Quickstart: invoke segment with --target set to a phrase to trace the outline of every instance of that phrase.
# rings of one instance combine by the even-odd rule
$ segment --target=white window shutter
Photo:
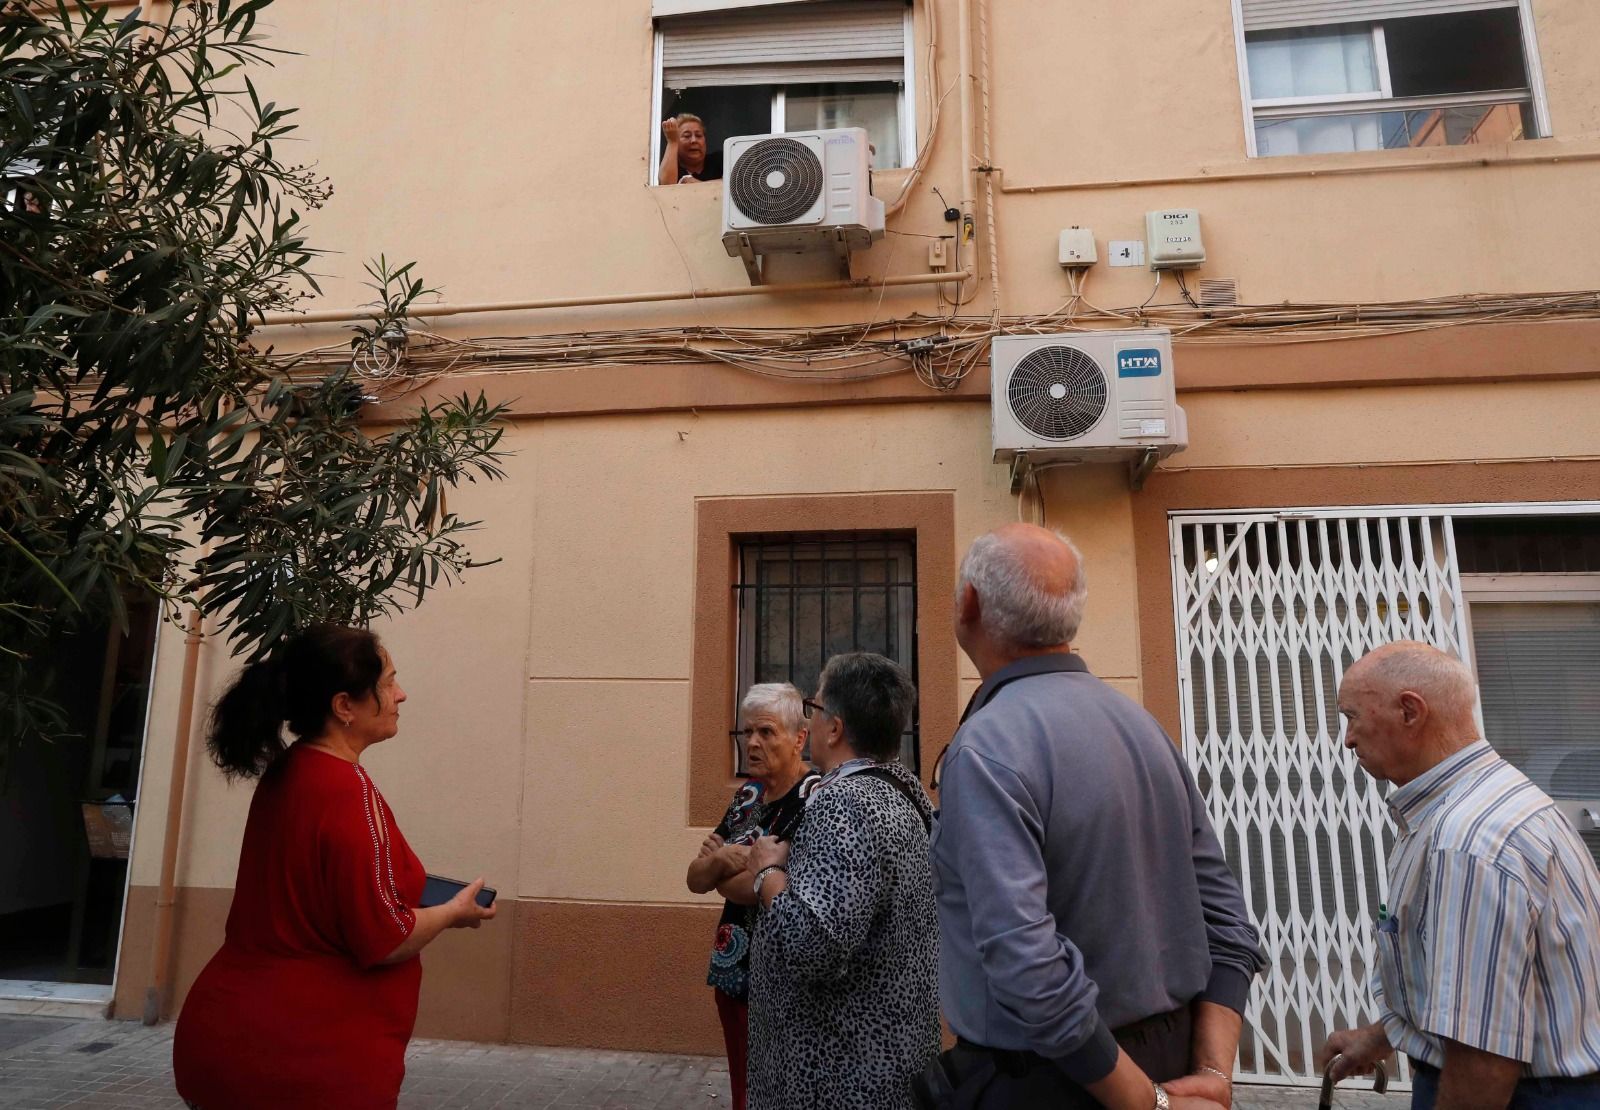
[[[1600,723],[1593,677],[1600,668],[1600,602],[1475,603],[1472,607],[1473,635],[1485,733],[1498,752],[1556,801],[1570,819],[1583,811],[1600,815]],[[1600,864],[1600,832],[1579,823],[1586,844]]]
[[[1519,0],[1242,0],[1243,23],[1246,31],[1256,31],[1401,18],[1500,8],[1516,8]]]
[[[790,4],[767,10],[727,13],[714,17],[686,17],[659,21],[663,36],[662,55],[663,85],[676,89],[721,85],[900,80],[904,79],[905,5],[901,0],[866,0],[862,2]]]
[[[786,3],[810,3],[816,0],[652,0],[652,17],[657,18],[745,9],[763,6],[773,6]]]

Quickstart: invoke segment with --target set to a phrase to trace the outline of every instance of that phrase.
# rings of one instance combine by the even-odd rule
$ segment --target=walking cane
[[[1340,1054],[1334,1056],[1329,1062],[1324,1072],[1318,1106],[1318,1110],[1333,1110],[1333,1095],[1336,1082],[1334,1078],[1334,1068],[1344,1057]],[[1381,1094],[1387,1092],[1388,1078],[1384,1066],[1381,1062],[1374,1065],[1374,1092]]]

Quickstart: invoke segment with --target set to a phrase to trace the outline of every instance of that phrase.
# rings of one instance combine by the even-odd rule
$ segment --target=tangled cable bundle
[[[989,341],[997,335],[1066,334],[1119,327],[1170,327],[1177,342],[1187,344],[1277,344],[1334,341],[1506,321],[1540,321],[1600,318],[1600,291],[1505,295],[1477,295],[1367,304],[1307,304],[1204,306],[1182,303],[1103,309],[1084,299],[1081,283],[1073,282],[1071,299],[1051,314],[1004,317],[913,314],[890,319],[798,329],[699,325],[506,337],[455,338],[412,326],[398,374],[385,359],[383,379],[409,391],[452,371],[522,373],[591,366],[685,364],[719,362],[765,377],[818,382],[850,382],[910,372],[933,390],[950,391],[986,359]],[[290,374],[350,364],[350,347],[344,343],[284,357]]]

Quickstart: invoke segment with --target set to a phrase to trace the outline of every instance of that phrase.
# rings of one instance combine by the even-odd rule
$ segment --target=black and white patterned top
[[[806,802],[821,776],[808,768],[802,778],[781,798],[767,800],[762,783],[751,778],[737,790],[725,815],[714,831],[725,843],[748,846],[761,836],[773,835],[782,840],[789,840],[802,819]],[[748,992],[750,938],[756,918],[756,906],[726,901],[715,936],[706,983],[738,1001],[746,1000]]]
[[[939,1050],[937,967],[938,937],[926,822],[933,809],[915,776],[898,763],[882,764],[908,787],[917,804],[878,775],[855,774],[818,784],[793,840],[788,886],[757,919],[750,986],[749,1110],[911,1110],[910,1081]]]

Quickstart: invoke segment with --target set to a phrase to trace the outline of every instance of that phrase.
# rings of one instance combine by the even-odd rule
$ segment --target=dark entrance
[[[154,603],[131,604],[127,635],[105,625],[58,638],[39,662],[39,679],[68,714],[67,733],[48,742],[30,739],[12,747],[0,771],[0,980],[112,984],[126,886],[129,844],[137,796],[159,608]]]

